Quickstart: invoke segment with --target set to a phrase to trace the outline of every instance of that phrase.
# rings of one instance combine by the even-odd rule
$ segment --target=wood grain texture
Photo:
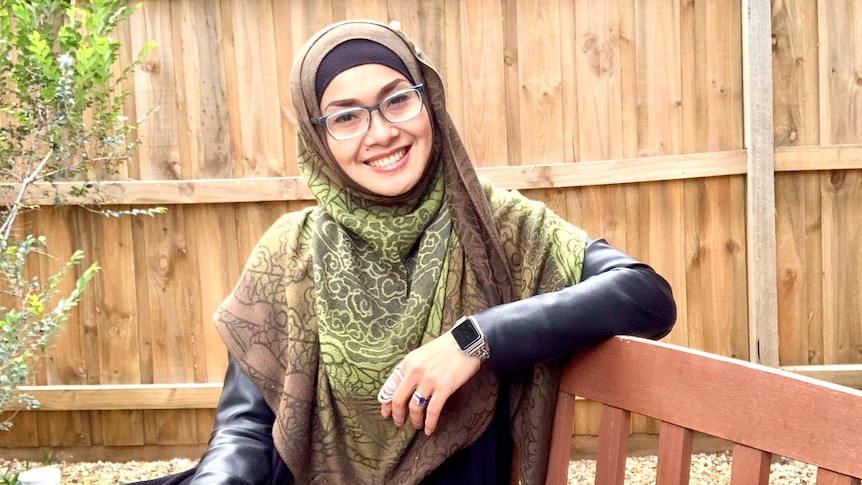
[[[823,468],[819,468],[816,475],[816,483],[819,485],[860,485],[860,479],[834,472]]]
[[[777,295],[779,331],[779,361],[783,365],[823,364],[823,337],[824,319],[822,295],[822,279],[807,276],[822,273],[820,187],[820,174],[815,173],[775,174],[776,220]],[[775,171],[782,171],[806,164],[815,170],[825,169],[828,165],[827,151],[836,152],[835,147],[816,147],[820,139],[819,108],[817,0],[800,0],[789,2],[774,2],[772,11],[773,45],[772,56],[773,78],[773,130],[775,142]],[[823,148],[815,157],[807,148]]]
[[[572,433],[571,420],[567,419],[572,416],[577,416],[574,396],[559,396],[555,410],[555,423],[560,423],[560,426],[554,426],[551,437],[552,443],[556,443],[556,446],[552,445],[549,460],[549,470],[545,483],[549,485],[566,484],[568,479],[568,465],[570,460],[571,440]]]
[[[591,122],[578,124],[578,135],[579,160],[605,160],[625,157],[623,139],[622,73],[624,69],[634,69],[633,65],[623,65],[624,60],[632,63],[633,59],[623,59],[620,51],[621,35],[621,15],[619,2],[587,1],[576,2],[575,21],[575,35],[573,49],[576,57],[577,117]]]
[[[862,170],[823,172],[820,178],[822,221],[823,301],[824,313],[830,319],[823,332],[824,364],[841,364],[862,362],[862,325],[859,318],[861,305],[856,288],[862,268],[862,254],[853,248],[862,240],[862,228],[859,223],[859,205],[862,201]],[[818,5],[819,25],[821,31],[820,54],[821,144],[859,143],[862,138],[862,117],[859,112],[862,102],[862,78],[859,74],[862,63],[862,20],[859,19],[862,9],[856,2],[843,0]]]
[[[519,132],[531,134],[520,139],[520,146],[514,148],[520,150],[522,164],[550,161],[559,164],[562,160],[560,148],[563,142],[562,83],[560,52],[563,47],[558,43],[546,43],[546,38],[560,39],[560,0],[552,0],[545,2],[519,2],[517,9],[519,64],[520,118]],[[542,36],[522,35],[528,31],[542,32]]]
[[[233,162],[239,164],[241,177],[279,176],[286,174],[285,163],[295,163],[295,160],[285,161],[283,145],[284,140],[281,128],[282,117],[280,95],[276,65],[279,61],[275,41],[272,2],[264,0],[222,0],[229,5],[228,13],[232,19],[233,51],[237,81],[235,86],[239,111],[238,118],[242,158]]]
[[[174,180],[188,177],[182,171],[178,126],[179,119],[177,94],[176,73],[183,70],[182,58],[175,58],[172,26],[171,5],[167,0],[156,0],[142,4],[142,11],[130,18],[132,51],[139,52],[146,41],[153,40],[158,44],[144,60],[142,67],[134,72],[135,90],[132,94],[138,107],[137,113],[140,117],[152,107],[159,108],[137,131],[141,140],[148,140],[137,149],[139,158],[142,162],[138,170],[142,178],[149,180]]]
[[[485,5],[474,2],[464,2],[461,11],[463,15],[462,21],[472,27],[462,32],[461,76],[471,81],[467,84],[450,85],[447,93],[457,93],[463,104],[463,139],[471,148],[470,154],[476,167],[496,166],[505,165],[509,157],[507,144],[498,142],[506,138],[506,104],[497,102],[500,93],[504,91],[504,69],[505,61],[503,37],[503,9],[501,4]],[[481,84],[485,89],[469,92],[468,87],[473,83]]]
[[[748,275],[749,354],[752,361],[775,366],[779,365],[776,275],[774,168],[774,149],[772,126],[772,95],[770,15],[770,6],[764,2],[743,0],[742,30],[745,130],[745,144],[748,156],[748,166],[746,182],[746,207]]]
[[[566,368],[560,392],[570,393],[623,409],[653,417],[686,429],[694,430],[760,450],[798,460],[851,476],[862,476],[862,462],[858,459],[862,443],[857,428],[862,419],[862,391],[826,383],[765,366],[676,346],[629,337],[616,337],[595,349],[574,357]],[[828,403],[829,413],[822,412],[824,403]]]
[[[220,383],[151,384],[122,384],[47,386],[25,386],[20,389],[40,401],[40,407],[35,413],[50,415],[52,411],[133,410],[184,409],[215,408],[222,387]]]
[[[596,466],[596,485],[620,485],[624,483],[626,466],[627,447],[631,428],[631,412],[608,406],[602,406]]]
[[[656,483],[671,485],[688,485],[693,439],[693,431],[663,420],[660,426],[658,461],[656,476]]]
[[[732,453],[733,457],[731,475],[731,485],[765,485],[769,484],[770,467],[772,456],[770,453],[748,447],[741,445],[734,445]]]

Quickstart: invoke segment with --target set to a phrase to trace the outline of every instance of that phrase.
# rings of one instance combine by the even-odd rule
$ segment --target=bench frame
[[[818,466],[817,485],[859,485],[862,474],[862,391],[852,389],[765,366],[673,345],[632,337],[615,337],[598,346],[573,356],[566,365],[562,376],[555,418],[547,485],[567,484],[576,396],[601,403],[602,407],[598,445],[595,483],[599,485],[623,484],[632,412],[660,420],[658,460],[656,483],[671,485],[688,484],[694,431],[734,442],[731,485],[767,485],[773,454]]]

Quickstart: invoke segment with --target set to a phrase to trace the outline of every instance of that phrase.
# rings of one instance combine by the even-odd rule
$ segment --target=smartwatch
[[[483,362],[490,357],[489,349],[482,333],[473,316],[464,316],[455,323],[451,331],[453,336],[461,350],[468,355],[478,357]]]

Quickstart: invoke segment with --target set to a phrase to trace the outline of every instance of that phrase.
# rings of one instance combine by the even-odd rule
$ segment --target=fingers
[[[384,383],[379,392],[377,398],[381,404],[386,404],[391,402],[400,382],[403,380],[405,371],[403,364],[399,363]]]
[[[445,404],[449,397],[480,370],[481,363],[480,359],[463,353],[452,336],[447,333],[410,352],[387,379],[380,391],[378,397],[381,403],[381,414],[385,419],[390,417],[399,428],[408,421],[417,429],[424,429],[427,435],[436,431]]]
[[[429,401],[425,408],[424,419],[424,431],[427,436],[435,432],[445,403],[448,400],[449,394],[439,389],[434,396]]]
[[[414,428],[418,430],[424,428],[425,418],[425,411],[430,399],[430,392],[426,392],[425,394],[421,393],[417,390],[411,396],[408,406],[410,421]]]
[[[413,399],[413,393],[418,392],[420,396],[426,399],[432,395],[432,388],[423,383],[422,390],[418,390],[419,383],[422,381],[421,371],[417,372],[416,368],[410,368],[406,366],[405,376],[399,385],[393,396],[391,403],[391,415],[395,424],[400,427],[409,419],[414,424],[424,422],[424,412],[427,404],[420,405],[418,400]]]
[[[418,430],[425,428],[425,415],[426,409],[432,400],[433,382],[423,382],[421,371],[406,371],[403,363],[396,366],[378,393],[378,400],[381,404],[381,415],[385,418],[391,416],[395,424],[400,427],[409,419],[413,427]],[[442,409],[442,403],[434,408]],[[418,388],[421,382],[423,389]],[[439,417],[439,409],[436,415]]]

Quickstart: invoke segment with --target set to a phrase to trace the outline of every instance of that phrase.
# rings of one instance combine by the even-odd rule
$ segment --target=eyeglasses
[[[423,101],[422,94],[424,90],[424,84],[418,85],[398,91],[386,97],[373,106],[355,107],[341,110],[319,118],[310,119],[311,123],[323,126],[329,135],[336,140],[343,141],[363,135],[370,128],[371,115],[376,109],[388,123],[400,123],[413,118],[421,112]]]

